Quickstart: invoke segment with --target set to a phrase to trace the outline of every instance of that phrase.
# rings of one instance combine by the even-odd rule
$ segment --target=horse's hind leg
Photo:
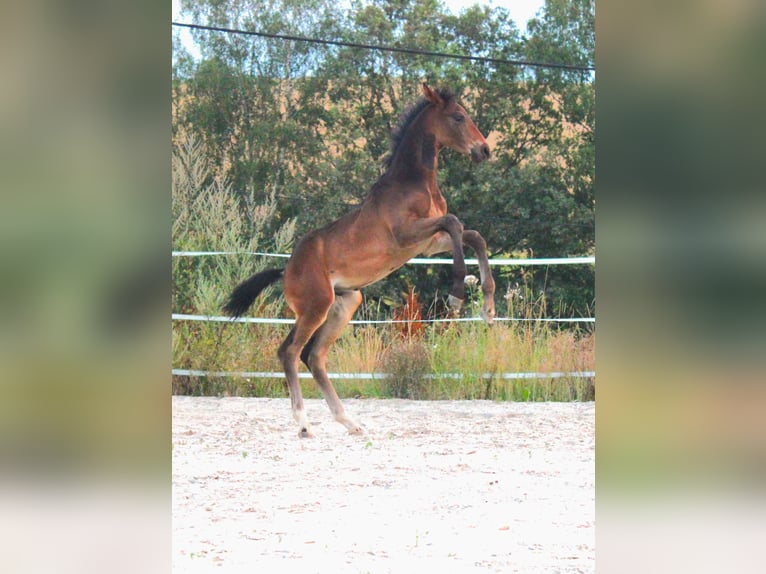
[[[326,367],[326,359],[329,349],[337,339],[343,329],[351,319],[354,313],[361,303],[362,296],[359,290],[338,292],[326,320],[317,331],[303,350],[301,357],[310,369],[335,419],[346,427],[351,434],[361,434],[362,430],[360,426],[346,415],[344,408],[327,374]]]
[[[278,353],[284,369],[291,401],[293,416],[300,426],[299,437],[304,438],[314,437],[306,414],[298,374],[298,361],[301,350],[311,338],[315,331],[322,325],[327,315],[327,310],[332,306],[332,298],[325,300],[321,298],[315,298],[311,309],[303,314],[297,317],[295,326],[280,347]]]

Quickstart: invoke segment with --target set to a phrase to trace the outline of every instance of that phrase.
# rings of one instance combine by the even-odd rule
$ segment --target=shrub
[[[426,346],[422,341],[415,339],[405,339],[407,340],[394,342],[384,354],[381,363],[382,371],[389,375],[384,381],[384,391],[392,397],[410,399],[424,399],[429,397],[429,381],[423,376],[430,373],[430,355]]]

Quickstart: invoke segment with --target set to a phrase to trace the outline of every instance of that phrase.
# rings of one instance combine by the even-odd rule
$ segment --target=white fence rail
[[[494,266],[514,266],[555,265],[578,264],[595,264],[595,256],[584,256],[582,257],[556,258],[503,258],[489,259],[489,265]],[[289,258],[291,254],[279,254],[260,252],[228,251],[172,251],[172,257],[195,257],[225,255],[250,255],[280,258]],[[452,264],[453,260],[449,258],[412,258],[406,264]],[[478,265],[478,260],[474,258],[467,258],[464,262],[469,265]]]
[[[495,378],[507,380],[520,379],[545,379],[568,378],[595,378],[595,371],[577,371],[575,372],[549,372],[493,373],[483,373],[479,375],[472,375],[487,380]],[[282,379],[286,376],[283,372],[211,371],[189,369],[172,369],[172,375],[195,377],[208,377],[273,378]],[[333,379],[359,380],[386,379],[392,375],[385,373],[328,373],[328,378]],[[423,379],[438,379],[442,378],[457,379],[464,379],[473,376],[460,373],[423,374]],[[311,373],[300,372],[297,377],[308,379],[312,378]]]

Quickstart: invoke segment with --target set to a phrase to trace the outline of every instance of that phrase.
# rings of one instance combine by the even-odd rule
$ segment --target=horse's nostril
[[[489,146],[486,144],[485,143],[482,147],[482,152],[485,158],[489,158],[491,154]]]

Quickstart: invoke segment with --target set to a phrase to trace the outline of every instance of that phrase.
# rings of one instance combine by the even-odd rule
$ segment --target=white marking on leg
[[[335,416],[336,421],[344,425],[348,429],[349,433],[355,435],[359,435],[363,434],[363,429],[352,419],[345,414],[342,410],[340,413],[336,413]]]
[[[343,425],[348,429],[350,434],[362,434],[363,431],[359,425],[346,415],[343,405],[328,379],[325,385],[320,385],[320,389],[326,401],[335,420]]]
[[[363,435],[364,433],[363,428],[351,419],[347,419],[342,423],[347,427],[349,434],[356,435]]]
[[[310,426],[307,415],[304,409],[293,409],[293,415],[295,419],[299,426],[299,436],[302,438],[310,438],[315,437],[313,433]]]

